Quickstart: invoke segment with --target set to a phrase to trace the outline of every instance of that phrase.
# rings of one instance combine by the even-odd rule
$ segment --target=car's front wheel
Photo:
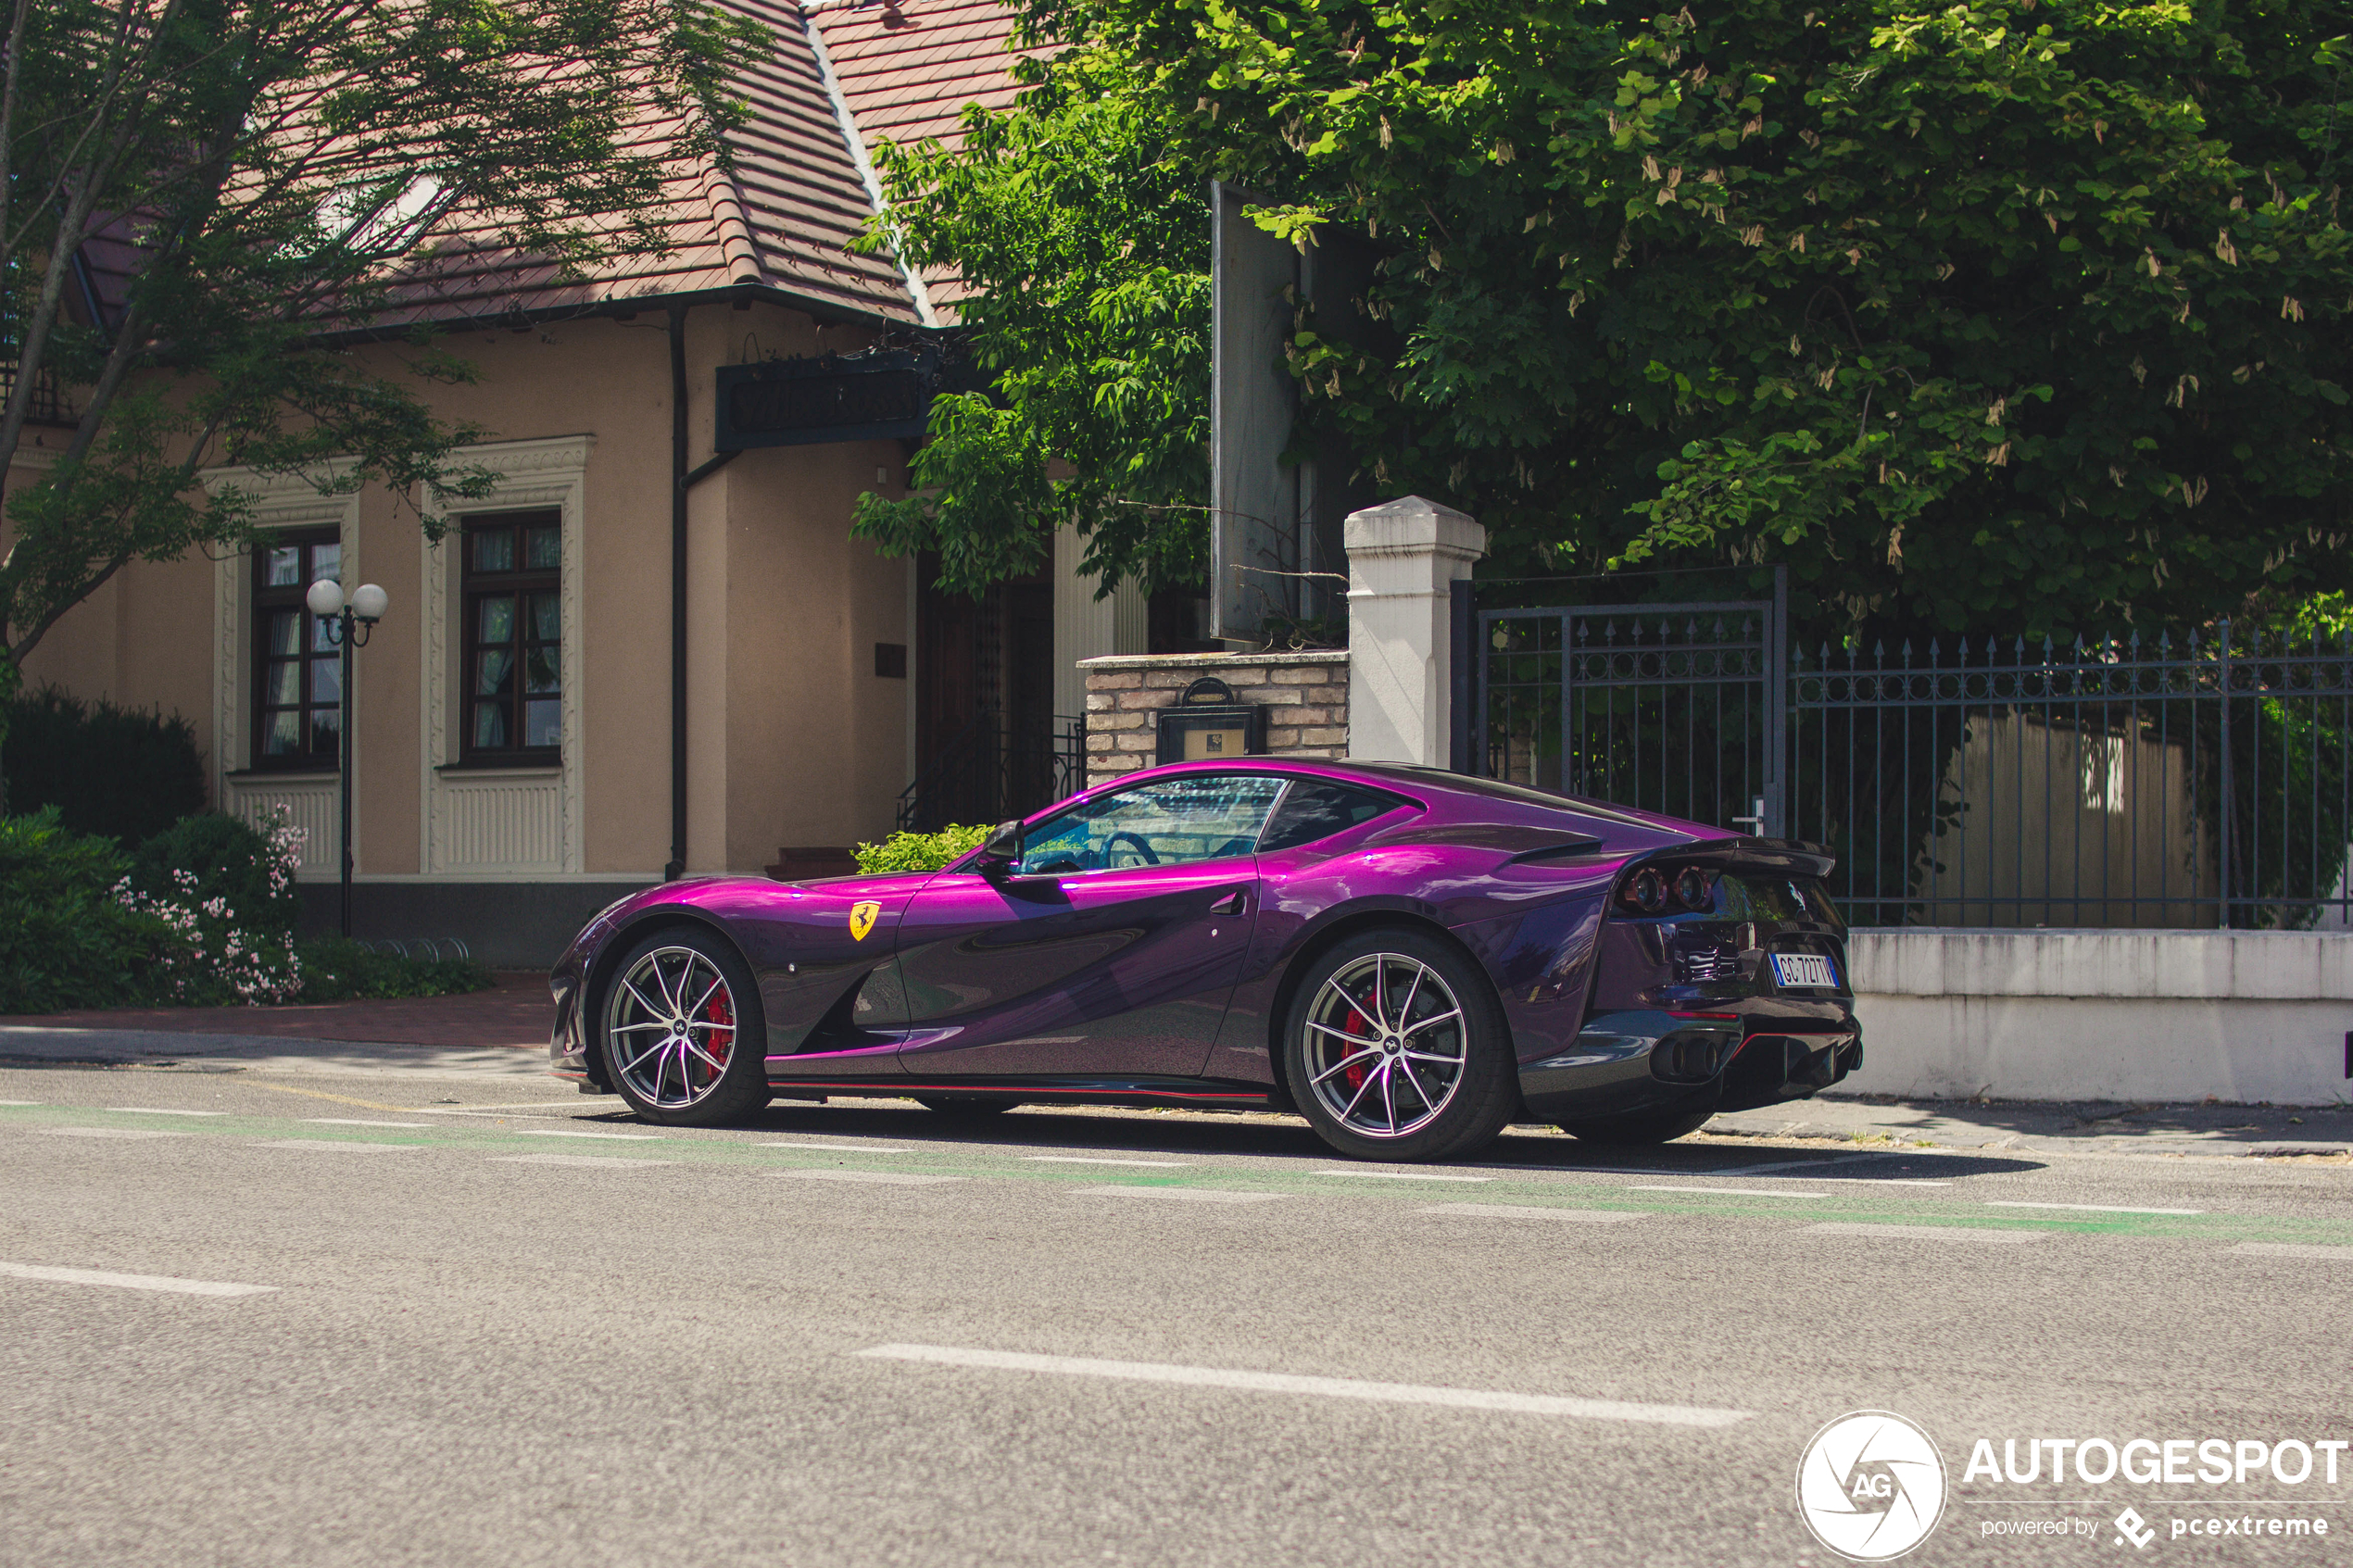
[[[1505,1125],[1520,1104],[1508,1028],[1491,987],[1471,960],[1437,936],[1407,927],[1389,927],[1349,936],[1313,960],[1295,990],[1285,1025],[1285,1067],[1292,1098],[1320,1137],[1341,1153],[1362,1159],[1416,1161],[1446,1159],[1488,1143]]]
[[[596,1013],[608,1081],[636,1114],[649,1121],[678,1125],[715,1125],[740,1119],[767,1103],[764,1023],[757,987],[749,967],[729,943],[713,932],[672,928],[655,933],[635,943],[615,964]]]

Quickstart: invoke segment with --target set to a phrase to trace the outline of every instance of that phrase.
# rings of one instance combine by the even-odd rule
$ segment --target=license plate
[[[1772,960],[1777,984],[1783,988],[1836,988],[1837,982],[1831,960],[1825,956],[1805,954],[1773,954]]]

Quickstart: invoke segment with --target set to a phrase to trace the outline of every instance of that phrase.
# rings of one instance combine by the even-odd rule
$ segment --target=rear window
[[[1375,818],[1403,804],[1398,798],[1378,792],[1327,781],[1296,779],[1264,833],[1257,847],[1264,854],[1313,843]]]
[[[1717,880],[1717,916],[1728,920],[1780,922],[1812,920],[1836,925],[1842,923],[1836,910],[1816,879],[1806,876],[1778,877],[1755,872],[1726,872]]]

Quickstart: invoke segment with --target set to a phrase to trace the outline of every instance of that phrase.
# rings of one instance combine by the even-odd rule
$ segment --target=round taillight
[[[1713,907],[1713,893],[1712,879],[1698,867],[1685,867],[1675,878],[1673,887],[1675,900],[1685,909],[1696,912],[1705,912]]]
[[[1666,879],[1655,869],[1645,868],[1637,872],[1627,884],[1623,894],[1624,902],[1644,914],[1657,914],[1666,908],[1668,893]]]

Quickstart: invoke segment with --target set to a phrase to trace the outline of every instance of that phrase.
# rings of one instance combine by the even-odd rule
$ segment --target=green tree
[[[725,88],[729,69],[760,35],[748,22],[690,0],[14,0],[0,89],[0,352],[13,372],[0,413],[0,472],[19,455],[37,400],[60,395],[78,414],[44,478],[6,496],[9,547],[0,560],[0,700],[18,684],[21,661],[63,614],[129,563],[240,542],[250,528],[250,499],[233,487],[192,495],[197,471],[221,462],[322,478],[327,458],[352,458],[327,490],[383,483],[400,494],[478,495],[487,477],[458,460],[457,448],[479,432],[433,416],[417,389],[472,374],[420,333],[391,372],[337,343],[416,298],[417,236],[451,211],[477,245],[574,270],[602,254],[661,248],[660,186],[666,164],[719,151],[717,132],[742,113]],[[88,309],[86,251],[96,245],[136,257],[125,296],[109,310]]]
[[[965,291],[956,300],[974,359],[993,379],[988,390],[940,395],[930,410],[930,440],[910,465],[913,494],[903,499],[862,495],[853,529],[889,554],[937,550],[942,589],[972,593],[1042,564],[1053,528],[1073,525],[1088,540],[1082,570],[1100,578],[1104,594],[1124,579],[1151,588],[1205,577],[1210,360],[1208,211],[1202,179],[1171,156],[1165,116],[1083,56],[1026,68],[1033,84],[1012,111],[966,110],[963,145],[884,146],[876,160],[892,204],[866,243],[896,246],[910,262],[952,270]]]
[[[1384,489],[1442,495],[1498,531],[1498,565],[1788,561],[1823,621],[1927,629],[2098,627],[2133,613],[2203,617],[2247,596],[2345,587],[2353,260],[2339,214],[2353,115],[2342,8],[2299,0],[2109,5],[2101,0],[1978,0],[1932,11],[1856,0],[1743,0],[1705,12],[1528,0],[1027,0],[1029,24],[1087,56],[1089,70],[1167,130],[1172,160],[1271,194],[1259,221],[1302,243],[1344,230],[1388,249],[1364,304],[1380,328],[1339,333],[1302,318],[1291,361],[1311,418],[1337,425]]]

